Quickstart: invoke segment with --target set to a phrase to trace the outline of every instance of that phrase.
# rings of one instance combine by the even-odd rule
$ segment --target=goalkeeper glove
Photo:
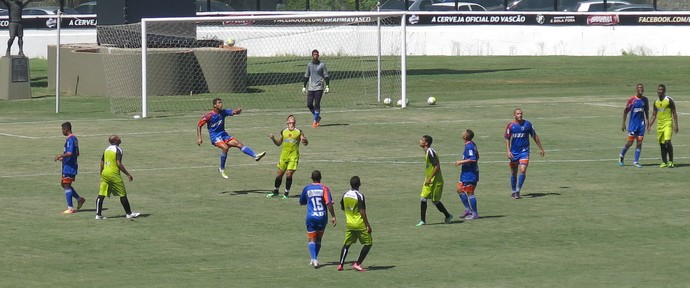
[[[326,85],[324,92],[327,93],[329,93],[329,89],[330,90],[328,85]]]
[[[302,89],[302,93],[306,93],[307,91],[306,87],[303,87]]]

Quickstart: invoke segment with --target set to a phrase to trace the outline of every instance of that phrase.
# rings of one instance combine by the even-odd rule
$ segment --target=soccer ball
[[[235,40],[232,38],[228,38],[226,41],[226,45],[229,46],[234,46],[235,44]]]
[[[436,98],[432,96],[433,97],[429,97],[427,100],[427,103],[430,105],[435,105],[436,103]]]
[[[392,103],[392,99],[390,98],[385,98],[383,101],[384,104],[386,105],[390,105]]]
[[[399,99],[396,103],[397,106],[402,106],[402,99]],[[406,105],[409,104],[409,99],[406,99],[405,103]]]

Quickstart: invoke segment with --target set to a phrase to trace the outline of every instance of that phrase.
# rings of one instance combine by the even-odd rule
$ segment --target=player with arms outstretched
[[[639,83],[636,86],[636,94],[628,99],[626,106],[623,112],[623,120],[621,128],[622,131],[626,131],[626,119],[630,112],[630,118],[627,127],[627,141],[619,155],[619,166],[624,166],[624,158],[627,151],[632,145],[634,140],[637,140],[634,157],[633,167],[642,168],[642,167],[639,163],[639,159],[641,152],[647,121],[649,117],[649,105],[647,96],[643,96],[644,90],[643,84]]]
[[[514,120],[507,125],[504,136],[506,142],[507,156],[509,160],[509,166],[511,169],[511,176],[510,180],[511,186],[511,197],[514,199],[521,199],[520,192],[526,178],[527,167],[529,163],[530,149],[530,141],[529,137],[532,137],[540,150],[540,154],[543,158],[545,152],[542,146],[540,138],[537,134],[531,122],[523,119],[523,110],[517,107],[514,111]]]
[[[311,257],[310,265],[315,268],[319,268],[318,257],[325,228],[328,222],[328,212],[331,216],[331,222],[334,227],[336,226],[336,216],[334,212],[332,197],[329,188],[321,183],[321,172],[316,170],[310,175],[313,183],[304,187],[300,197],[299,204],[307,206],[306,219],[306,225],[308,240],[308,245]]]
[[[270,133],[270,138],[276,146],[283,146],[277,166],[278,170],[274,183],[274,190],[266,196],[270,198],[278,196],[279,192],[279,188],[282,182],[283,175],[285,175],[285,189],[283,199],[288,199],[289,195],[289,191],[291,187],[293,174],[297,169],[300,157],[299,150],[300,143],[304,143],[305,147],[309,143],[304,133],[300,129],[296,128],[296,120],[293,114],[287,117],[287,127],[280,132],[280,137],[276,138],[274,134]]]
[[[227,154],[230,147],[235,147],[241,150],[242,152],[258,161],[265,156],[266,152],[265,151],[257,154],[247,146],[245,146],[236,138],[228,134],[225,130],[224,125],[226,117],[231,116],[238,115],[242,112],[242,108],[234,109],[223,109],[223,101],[219,98],[215,98],[213,101],[213,110],[204,115],[199,121],[197,125],[197,144],[201,145],[203,141],[201,133],[201,128],[206,124],[212,144],[221,149],[219,172],[223,178],[227,179],[229,178],[225,170],[225,166],[227,158]]]

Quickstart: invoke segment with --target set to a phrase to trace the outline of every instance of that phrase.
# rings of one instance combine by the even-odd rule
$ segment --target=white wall
[[[460,26],[407,26],[407,40],[408,55],[564,55],[587,56],[605,56],[620,55],[625,52],[640,55],[667,56],[690,56],[690,25],[678,26],[553,26],[464,25]],[[47,58],[47,45],[55,45],[56,40],[56,30],[38,29],[24,29],[24,49],[27,56],[33,58]],[[96,43],[96,30],[92,29],[62,29],[61,44]],[[4,53],[9,35],[6,29],[0,32],[0,53]],[[18,52],[16,40],[11,50],[14,55]],[[281,49],[285,45],[276,45],[275,49]],[[348,49],[339,46],[337,50]],[[275,54],[285,54],[277,50]]]
[[[690,55],[690,33],[690,26],[564,26],[560,27],[548,26],[508,26],[498,25],[470,26],[427,27],[408,27],[408,55],[563,55],[586,56],[604,56],[621,55],[623,51],[640,55],[667,56]]]
[[[24,29],[24,52],[27,57],[32,58],[47,58],[47,49],[48,45],[56,45],[57,41],[57,30],[41,29]],[[96,43],[96,28],[86,28],[84,29],[69,29],[61,30],[61,44],[84,43]],[[9,38],[9,34],[8,30],[2,30],[0,33],[0,53],[4,54],[7,48],[7,41]],[[18,54],[19,50],[17,40],[15,38],[11,52],[14,55]]]

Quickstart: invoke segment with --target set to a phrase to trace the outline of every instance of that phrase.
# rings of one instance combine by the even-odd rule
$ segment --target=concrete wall
[[[408,55],[554,55],[605,56],[620,55],[624,53],[630,54],[660,56],[690,56],[690,50],[690,25],[678,26],[671,25],[665,26],[537,26],[481,25],[441,26],[407,26],[407,43]],[[26,55],[31,58],[47,58],[47,46],[56,44],[56,30],[32,30],[26,29],[24,38]],[[264,44],[255,48],[238,38],[241,46],[248,48],[249,57],[292,54],[289,50],[300,51],[295,55],[300,55],[312,48],[292,47],[284,44],[272,46]],[[71,29],[62,31],[61,44],[88,43],[96,43],[96,29]],[[348,52],[348,47],[326,47],[328,42],[319,41],[320,50],[332,50],[356,54],[361,52],[361,48],[354,46]],[[0,34],[0,51],[5,51],[8,35],[7,30],[2,30]],[[12,53],[16,54],[18,50],[15,42]],[[260,55],[252,54],[262,50]],[[393,46],[400,47],[397,42]]]

